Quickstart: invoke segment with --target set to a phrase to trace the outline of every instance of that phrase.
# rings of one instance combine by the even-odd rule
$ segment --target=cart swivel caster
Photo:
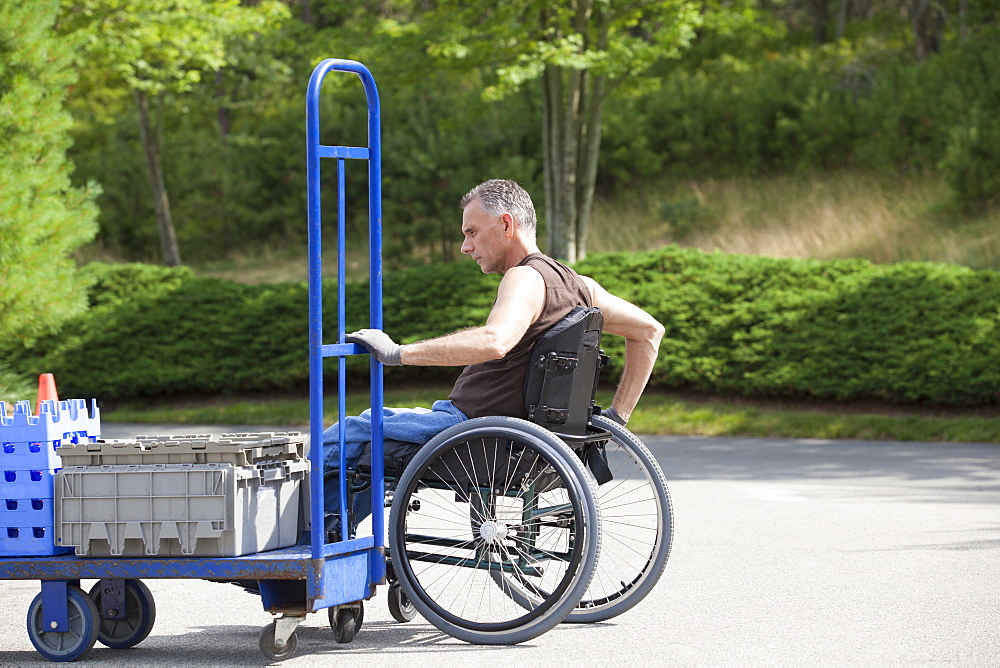
[[[303,616],[282,616],[262,630],[259,640],[259,646],[263,654],[273,661],[282,661],[293,656],[297,648],[296,628],[303,620]]]
[[[97,640],[109,648],[122,649],[133,647],[143,641],[149,634],[155,622],[156,610],[152,595],[147,586],[139,580],[101,580],[91,589],[89,594],[100,612]]]
[[[51,626],[58,623],[46,624],[42,606],[43,593],[39,593],[30,604],[27,616],[27,629],[30,641],[38,652],[46,659],[63,662],[74,661],[87,655],[93,647],[98,637],[99,612],[93,600],[77,586],[69,585],[65,587],[67,622],[63,631],[54,631]]]
[[[328,607],[329,622],[338,643],[348,643],[352,641],[356,634],[361,628],[364,616],[364,608],[362,600],[358,602],[340,606]]]
[[[417,613],[415,608],[403,591],[401,586],[397,581],[389,586],[388,593],[388,608],[391,615],[397,622],[404,623],[412,621],[416,616]]]

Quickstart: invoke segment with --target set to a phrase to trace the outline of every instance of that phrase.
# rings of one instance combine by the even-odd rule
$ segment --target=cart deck
[[[311,612],[372,597],[377,582],[371,582],[363,576],[373,570],[370,561],[382,558],[381,550],[373,550],[374,538],[369,536],[344,542],[324,544],[322,559],[313,560],[310,545],[301,545],[238,557],[216,558],[85,558],[72,555],[23,558],[0,558],[0,579],[18,580],[141,579],[253,579],[263,581],[264,608],[270,612]],[[268,581],[300,581],[304,606],[287,599],[283,602],[277,600],[268,605]]]

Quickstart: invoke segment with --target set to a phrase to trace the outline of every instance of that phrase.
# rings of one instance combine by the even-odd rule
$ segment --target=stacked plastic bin
[[[56,545],[54,541],[54,478],[62,463],[57,449],[63,444],[94,442],[100,435],[100,416],[96,401],[92,399],[89,412],[85,399],[41,402],[38,416],[33,415],[29,401],[17,402],[13,415],[8,415],[5,406],[0,402],[0,511],[0,557],[19,556],[49,556],[72,551]]]
[[[80,557],[233,557],[295,545],[304,520],[301,499],[309,471],[304,438],[297,432],[285,433],[202,435],[138,436],[135,440],[84,442],[62,448],[63,467],[56,477],[56,543],[75,550]]]

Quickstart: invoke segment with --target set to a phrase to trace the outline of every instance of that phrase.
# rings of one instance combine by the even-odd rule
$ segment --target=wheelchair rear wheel
[[[670,553],[673,529],[673,513],[668,489],[661,469],[645,445],[625,428],[606,418],[598,416],[591,423],[596,427],[611,433],[612,437],[604,446],[613,479],[598,488],[597,495],[602,521],[601,552],[592,581],[580,601],[564,621],[574,623],[596,622],[612,618],[632,608],[650,592],[661,576]],[[548,594],[543,590],[536,590],[504,575],[498,575],[506,581],[505,590],[522,606],[529,607]]]
[[[468,642],[484,644],[514,644],[534,638],[559,623],[572,611],[589,585],[600,550],[599,510],[588,476],[575,452],[539,426],[514,418],[492,417],[470,420],[442,432],[423,447],[407,467],[395,491],[389,525],[392,560],[397,577],[413,606],[441,631]],[[518,602],[509,590],[511,586],[545,594]]]
[[[655,459],[643,443],[629,431],[608,418],[597,416],[593,418],[594,426],[611,432],[613,437],[605,444],[605,451],[614,479],[598,488],[597,494],[602,516],[602,550],[590,587],[565,622],[596,622],[612,618],[632,608],[650,592],[661,576],[670,554],[673,531],[673,510],[664,474]]]

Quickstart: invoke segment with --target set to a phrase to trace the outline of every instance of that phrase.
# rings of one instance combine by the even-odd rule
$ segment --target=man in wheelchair
[[[611,405],[601,414],[625,426],[649,379],[664,330],[661,324],[639,307],[609,293],[595,281],[540,253],[536,240],[536,213],[529,194],[514,181],[492,179],[475,187],[461,199],[463,252],[471,256],[485,273],[502,273],[495,303],[484,325],[407,345],[399,345],[381,330],[363,329],[347,336],[346,341],[361,344],[384,365],[465,366],[447,400],[436,401],[431,409],[385,409],[383,420],[387,459],[409,457],[435,435],[466,420],[487,416],[505,416],[528,419],[522,392],[533,348],[541,337],[575,308],[596,306],[603,316],[603,330],[626,338],[625,368]],[[347,468],[352,470],[366,453],[371,436],[370,410],[358,416],[345,418]],[[339,467],[339,424],[324,431],[325,460],[328,473]],[[327,486],[328,530],[337,530],[340,500],[336,485]],[[353,511],[358,520],[370,514],[371,494],[366,492],[355,496]]]
[[[531,639],[561,621],[592,622],[610,619],[635,606],[652,590],[664,569],[670,551],[673,517],[666,481],[652,453],[624,426],[647,384],[664,330],[652,316],[539,251],[535,238],[536,214],[528,192],[512,181],[490,179],[461,198],[463,249],[487,273],[503,274],[494,305],[483,326],[401,346],[380,330],[364,329],[346,336],[387,365],[465,365],[449,396],[429,409],[384,409],[385,480],[393,493],[388,528],[389,610],[397,621],[409,621],[417,612],[447,634],[474,643],[509,644]],[[327,517],[325,527],[333,540],[350,536],[357,524],[371,513],[371,415],[368,411],[324,431]],[[625,337],[625,368],[609,410],[597,411],[593,393],[603,356],[599,347],[601,330]],[[346,513],[340,508],[340,428],[344,428],[348,491]]]

